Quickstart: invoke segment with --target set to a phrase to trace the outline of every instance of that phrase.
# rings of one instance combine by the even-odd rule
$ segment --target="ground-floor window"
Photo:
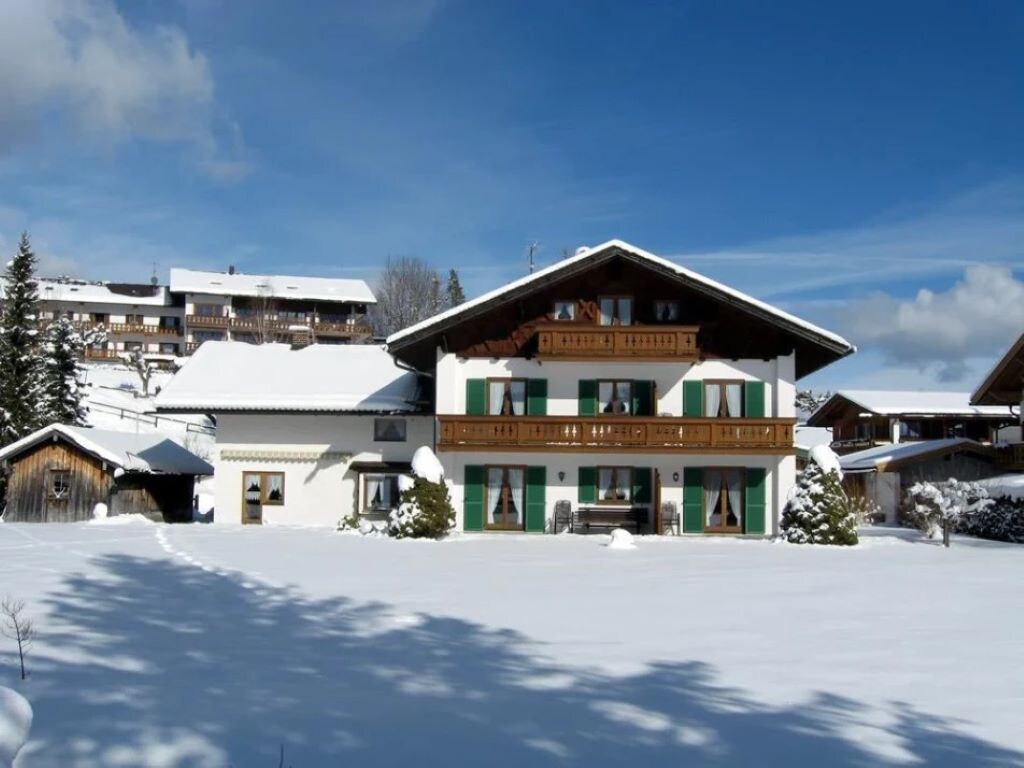
[[[244,477],[245,499],[248,504],[273,505],[284,505],[284,474],[280,472],[245,472]]]
[[[398,484],[400,474],[390,474],[376,473],[363,475],[363,512],[383,512],[392,510],[398,506],[400,494]]]
[[[598,467],[598,502],[615,503],[627,503],[632,501],[633,471],[631,467]]]
[[[704,471],[704,527],[706,531],[719,532],[742,532],[745,485],[745,471],[740,468],[727,468],[723,469],[709,468]]]
[[[501,530],[523,530],[525,519],[525,468],[520,466],[488,466],[486,470],[486,528]]]
[[[66,469],[50,469],[49,499],[63,502],[69,496],[71,484],[71,471]]]

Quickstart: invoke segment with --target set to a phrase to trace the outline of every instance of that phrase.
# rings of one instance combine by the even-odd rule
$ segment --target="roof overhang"
[[[1014,405],[1019,406],[1024,398],[1024,334],[1022,334],[992,369],[971,396],[970,401],[972,405]]]

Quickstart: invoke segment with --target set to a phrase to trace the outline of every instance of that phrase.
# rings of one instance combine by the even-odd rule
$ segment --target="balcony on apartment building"
[[[287,332],[292,325],[309,325],[315,334],[326,336],[359,336],[372,334],[371,328],[363,315],[325,315],[311,316],[305,313],[271,313],[263,315],[256,312],[240,311],[234,316],[206,314],[191,314],[186,316],[186,325],[192,329],[213,329],[249,332]]]
[[[608,359],[694,361],[699,357],[698,338],[699,326],[649,325],[589,325],[573,323],[552,322],[540,324],[536,327],[539,359],[580,360]]]
[[[440,428],[438,449],[450,451],[488,449],[585,452],[618,451],[700,453],[748,452],[782,454],[794,453],[794,418],[787,418],[632,417],[514,416],[479,416],[443,415],[438,417]]]

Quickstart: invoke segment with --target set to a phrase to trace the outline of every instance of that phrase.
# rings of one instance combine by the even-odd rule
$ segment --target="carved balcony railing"
[[[223,315],[197,315],[191,314],[186,316],[186,324],[190,327],[213,328],[223,329],[228,327],[230,322],[230,318]]]
[[[699,358],[697,339],[699,328],[695,326],[602,326],[562,323],[545,323],[537,326],[538,352],[541,359],[583,360],[608,359],[693,361]]]
[[[794,440],[795,419],[755,418],[732,419],[660,417],[572,417],[550,416],[521,417],[485,416],[443,416],[438,417],[440,428],[439,451],[495,450],[577,451],[582,452],[615,451],[719,453],[742,452],[795,453]]]

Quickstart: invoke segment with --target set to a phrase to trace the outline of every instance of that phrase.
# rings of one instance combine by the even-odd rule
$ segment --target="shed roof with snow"
[[[301,276],[273,275],[233,274],[176,268],[172,268],[170,274],[170,290],[174,293],[185,293],[256,297],[271,297],[277,299],[298,299],[371,304],[376,302],[375,296],[365,281],[356,279],[345,279]]]
[[[970,393],[955,392],[873,390],[841,390],[835,393],[807,419],[808,426],[822,427],[831,426],[836,419],[851,409],[880,416],[914,417],[959,416],[997,419],[1006,419],[1008,414],[1006,407],[970,405]]]
[[[840,456],[840,465],[844,472],[890,471],[908,463],[949,455],[964,453],[971,453],[995,461],[996,455],[994,449],[967,438],[950,438],[946,439],[883,445]]]
[[[202,344],[157,396],[154,403],[158,411],[197,412],[321,412],[392,413],[417,411],[419,396],[419,376],[400,367],[383,347],[375,345],[312,345],[297,349],[285,344],[256,345],[234,341],[209,341]]]
[[[574,255],[393,334],[386,339],[390,351],[404,361],[423,370],[434,367],[437,347],[453,349],[452,335],[481,335],[495,317],[499,323],[523,319],[526,303],[546,291],[557,290],[570,297],[581,279],[599,269],[613,270],[619,267],[641,273],[648,282],[655,281],[685,298],[683,312],[699,305],[716,315],[715,323],[727,316],[732,323],[740,323],[770,333],[780,346],[796,352],[797,375],[803,376],[855,351],[855,347],[844,338],[743,293],[621,240],[613,239],[599,245],[583,249]],[[744,335],[733,334],[734,342]]]
[[[7,461],[40,444],[49,441],[64,440],[96,458],[124,471],[151,474],[186,475],[213,475],[213,468],[209,463],[164,435],[104,430],[56,424],[51,424],[19,440],[0,450],[0,461]]]

